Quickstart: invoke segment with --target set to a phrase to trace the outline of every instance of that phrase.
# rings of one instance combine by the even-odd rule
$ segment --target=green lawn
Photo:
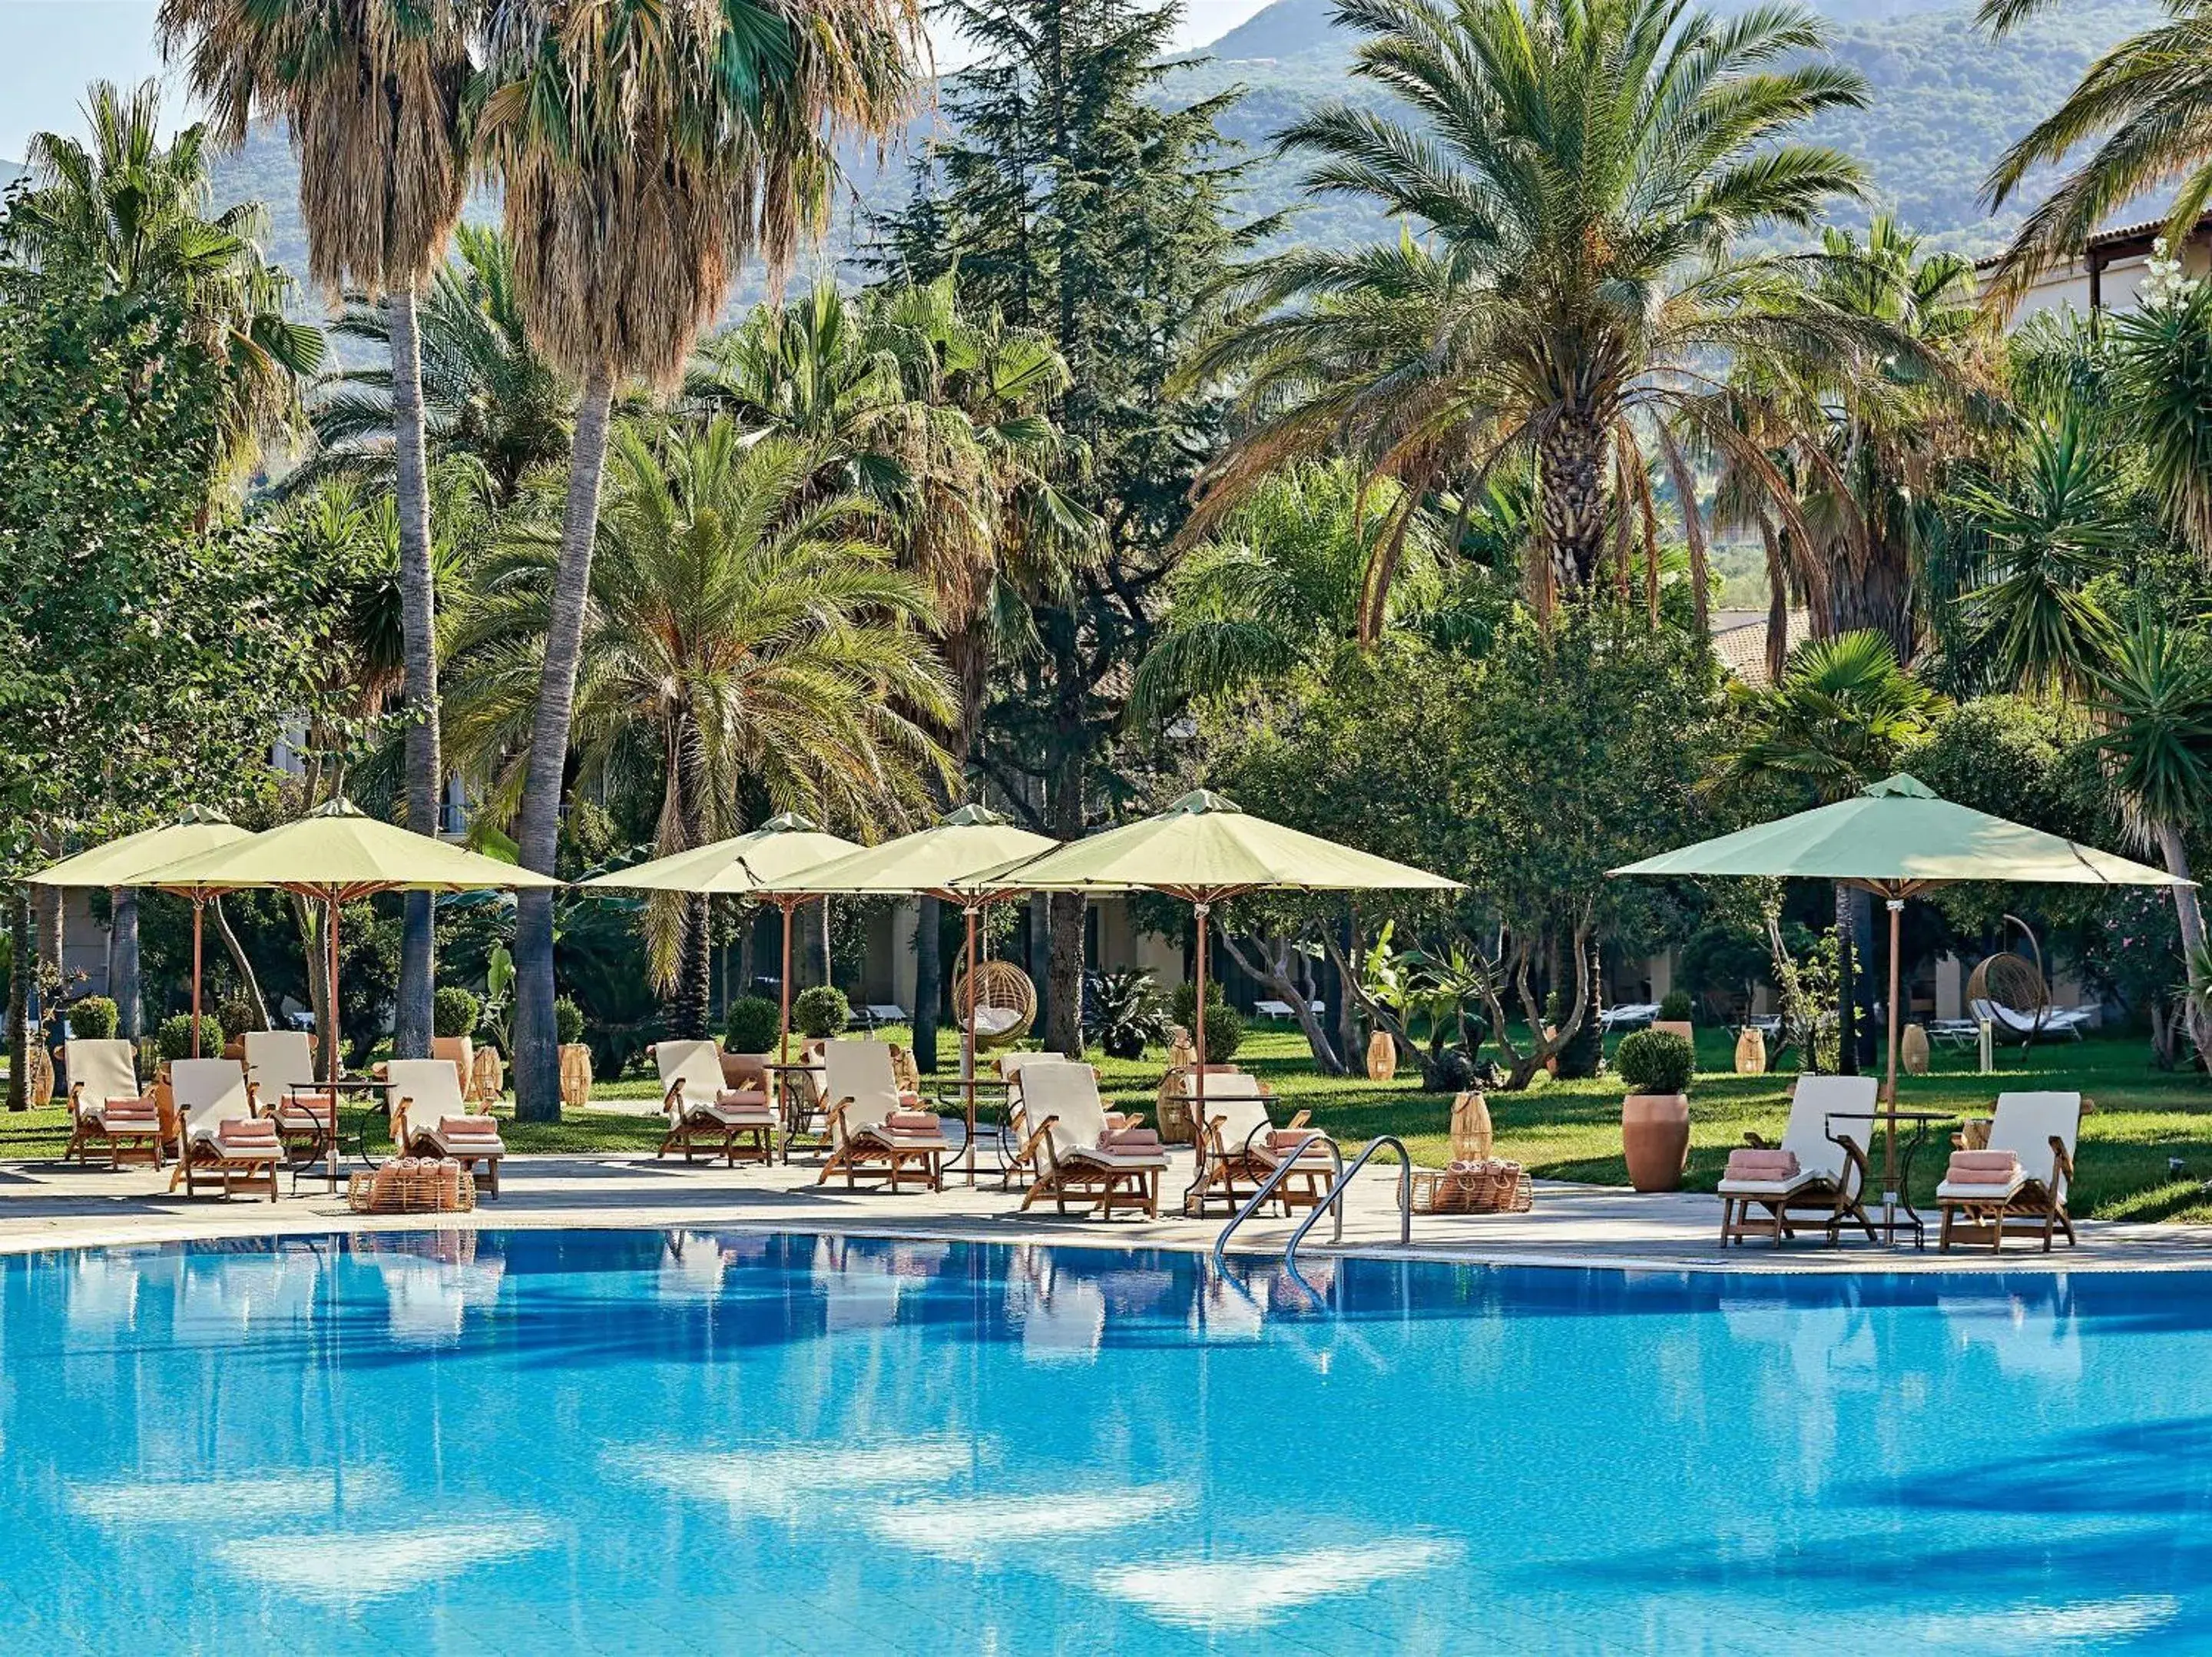
[[[2085,1121],[2074,1211],[2105,1218],[2212,1220],[2212,1083],[2193,1074],[2157,1072],[2140,1037],[2116,1037],[2002,1051],[1996,1077],[1974,1075],[1972,1054],[1937,1050],[1935,1075],[1905,1080],[1905,1105],[1986,1113],[2000,1088],[2079,1088],[2098,1108]],[[1416,1075],[1387,1084],[1315,1077],[1296,1031],[1259,1029],[1249,1036],[1238,1062],[1269,1080],[1288,1111],[1311,1109],[1316,1124],[1353,1144],[1387,1132],[1406,1138],[1419,1161],[1436,1165],[1448,1157],[1449,1096],[1420,1092]],[[1489,1096],[1500,1154],[1521,1161],[1540,1177],[1625,1185],[1619,1130],[1620,1083],[1610,1077],[1570,1083],[1540,1078],[1527,1093]],[[1716,1029],[1699,1034],[1700,1073],[1692,1090],[1692,1144],[1687,1186],[1709,1191],[1747,1129],[1778,1136],[1786,1119],[1790,1076],[1737,1077],[1730,1071],[1732,1041]],[[659,1118],[573,1112],[558,1126],[505,1123],[501,1130],[517,1152],[582,1152],[649,1150],[659,1143]],[[0,1159],[58,1156],[68,1135],[64,1111],[0,1114]],[[1150,1108],[1157,1089],[1161,1058],[1105,1062],[1106,1088],[1131,1108]],[[1944,1162],[1943,1147],[1930,1144],[1915,1168],[1915,1194],[1930,1195]],[[650,1078],[635,1077],[594,1088],[596,1097],[649,1099],[659,1091]],[[954,1090],[953,1053],[937,1084]],[[2184,1177],[2169,1177],[2167,1160],[2184,1158]]]

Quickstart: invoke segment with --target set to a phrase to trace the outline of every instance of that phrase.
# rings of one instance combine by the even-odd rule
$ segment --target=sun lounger
[[[702,1146],[710,1159],[718,1150],[733,1168],[741,1154],[764,1165],[771,1162],[776,1117],[765,1089],[726,1087],[720,1053],[714,1042],[706,1040],[663,1041],[654,1044],[653,1053],[664,1089],[664,1110],[669,1126],[655,1157],[679,1150],[688,1163]]]
[[[909,1023],[908,1011],[896,1004],[867,1004],[857,1010],[865,1028],[871,1029],[890,1025],[901,1025]]]
[[[1658,1003],[1633,1003],[1617,1005],[1602,1009],[1599,1016],[1601,1030],[1608,1033],[1625,1028],[1648,1024],[1656,1018],[1661,1010]]]
[[[232,1193],[234,1178],[265,1179],[270,1201],[277,1200],[276,1169],[285,1156],[274,1122],[256,1117],[253,1096],[239,1060],[222,1059],[173,1060],[169,1071],[178,1120],[179,1163],[170,1188],[182,1181],[188,1195],[197,1195],[199,1176],[219,1176],[226,1199]]]
[[[1158,1217],[1159,1180],[1168,1161],[1155,1136],[1142,1129],[1113,1129],[1098,1093],[1097,1078],[1087,1065],[1035,1065],[1024,1071],[1023,1087],[1026,1117],[1031,1126],[1021,1152],[1038,1171],[1021,1205],[1024,1211],[1044,1196],[1053,1198],[1064,1215],[1071,1198],[1088,1198],[1091,1213],[1110,1219],[1117,1209],[1129,1209]],[[1115,1143],[1118,1134],[1130,1134],[1132,1142]]]
[[[1991,1023],[2000,1038],[2027,1041],[2043,1037],[2067,1036],[2077,1041],[2083,1040],[2083,1030],[2094,1023],[2096,1010],[2084,1007],[2047,1009],[2039,1023],[2035,1017],[1983,997],[1970,1002],[1968,1011],[1975,1020]]]
[[[1317,1206],[1337,1168],[1328,1136],[1316,1136],[1306,1126],[1310,1113],[1301,1110],[1286,1128],[1277,1128],[1268,1110],[1273,1097],[1256,1077],[1237,1073],[1208,1077],[1197,1141],[1200,1162],[1197,1180],[1184,1197],[1185,1213],[1202,1217],[1209,1202],[1218,1201],[1231,1213],[1282,1163],[1295,1157],[1297,1167],[1273,1192],[1285,1210]]]
[[[303,1032],[289,1031],[248,1031],[244,1037],[246,1073],[260,1114],[274,1122],[289,1156],[303,1163],[321,1156],[335,1134],[336,1105],[328,1092],[318,1089],[312,1036]]]
[[[1032,1135],[1021,1083],[1023,1070],[1041,1064],[1084,1063],[1053,1050],[1019,1050],[1000,1054],[998,1065],[1001,1078],[1007,1083],[1005,1129],[1012,1142],[1001,1175],[1001,1188],[1008,1188],[1016,1176],[1031,1180],[1036,1174],[1033,1156],[1024,1157],[1024,1149]],[[1141,1127],[1145,1120],[1144,1112],[1127,1113],[1109,1109],[1106,1114],[1109,1128],[1116,1130]],[[1096,1079],[1097,1067],[1086,1065]]]
[[[482,1163],[489,1196],[498,1196],[501,1161],[508,1154],[492,1117],[472,1114],[466,1105],[456,1068],[449,1059],[392,1059],[387,1068],[387,1098],[392,1140],[397,1155],[431,1156],[455,1160],[471,1172]]]
[[[830,1154],[817,1181],[823,1184],[841,1171],[852,1188],[861,1172],[884,1171],[894,1193],[908,1167],[920,1168],[930,1189],[942,1190],[942,1164],[951,1150],[939,1121],[896,1086],[889,1048],[880,1042],[830,1041],[823,1058]]]
[[[70,1039],[64,1044],[71,1131],[63,1161],[73,1155],[88,1166],[89,1152],[96,1146],[106,1149],[111,1168],[119,1168],[125,1156],[145,1156],[157,1169],[163,1164],[163,1134],[157,1100],[138,1085],[133,1044],[126,1039]]]
[[[1289,1020],[1295,1017],[1297,1011],[1293,1005],[1278,998],[1262,998],[1254,1002],[1254,1016],[1276,1020]],[[1310,1011],[1316,1017],[1326,1013],[1326,1002],[1316,999],[1310,1002]]]
[[[2005,1233],[2040,1236],[2045,1253],[2051,1252],[2054,1233],[2062,1232],[2070,1245],[2076,1241],[2066,1205],[2083,1107],[2081,1094],[2069,1092],[2021,1092],[1999,1095],[1984,1152],[1958,1152],[1936,1193],[1942,1210],[1940,1247],[1947,1251],[1954,1241],[1988,1243],[2000,1250]]]
[[[1805,1223],[1826,1231],[1832,1245],[1838,1243],[1845,1221],[1858,1223],[1872,1241],[1875,1233],[1862,1203],[1867,1174],[1865,1151],[1875,1112],[1878,1083],[1873,1077],[1801,1076],[1796,1083],[1788,1124],[1779,1146],[1771,1145],[1753,1133],[1746,1136],[1749,1150],[1781,1159],[1756,1171],[1732,1172],[1718,1184],[1723,1203],[1722,1245],[1754,1236],[1771,1237],[1778,1246]],[[1791,1219],[1793,1215],[1809,1216],[1809,1221]]]

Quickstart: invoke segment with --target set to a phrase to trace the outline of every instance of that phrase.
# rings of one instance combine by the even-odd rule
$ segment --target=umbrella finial
[[[349,798],[343,796],[337,796],[315,808],[307,814],[309,818],[358,818],[366,816]]]
[[[1931,799],[1939,798],[1933,790],[1909,774],[1901,773],[1868,786],[1863,792],[1867,798],[1905,798]]]
[[[1164,816],[1217,813],[1242,813],[1243,808],[1226,796],[1211,790],[1200,788],[1190,791],[1158,815]]]
[[[1011,820],[982,804],[971,803],[962,806],[940,817],[934,826],[943,828],[994,827],[1006,825]]]
[[[761,824],[757,833],[811,833],[819,832],[817,826],[813,821],[796,812],[784,812]]]

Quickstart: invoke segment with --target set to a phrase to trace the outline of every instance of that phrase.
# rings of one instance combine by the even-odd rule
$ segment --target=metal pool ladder
[[[1284,1263],[1295,1274],[1297,1248],[1325,1211],[1334,1215],[1332,1242],[1341,1242],[1344,1199],[1353,1177],[1385,1146],[1395,1149],[1400,1164],[1401,1246],[1410,1246],[1410,1234],[1413,1165],[1404,1141],[1395,1135],[1382,1135],[1368,1143],[1347,1167],[1325,1135],[1314,1133],[1302,1141],[1296,1153],[1276,1168],[1224,1226],[1214,1246],[1212,1257],[1217,1272],[1224,1271],[1224,1252],[1231,1235],[1294,1169],[1308,1146],[1317,1139],[1329,1144],[1339,1168],[1326,1194],[1291,1235],[1284,1253]]]

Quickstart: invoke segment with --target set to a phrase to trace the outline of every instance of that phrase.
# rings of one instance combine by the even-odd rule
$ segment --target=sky
[[[28,134],[43,130],[76,131],[82,128],[79,108],[86,82],[103,77],[129,85],[164,70],[153,39],[155,0],[0,0],[0,159],[21,160]],[[1203,46],[1259,9],[1266,0],[1184,0],[1184,15],[1175,40],[1178,48]],[[939,42],[939,62],[955,65],[961,57],[951,42]]]

